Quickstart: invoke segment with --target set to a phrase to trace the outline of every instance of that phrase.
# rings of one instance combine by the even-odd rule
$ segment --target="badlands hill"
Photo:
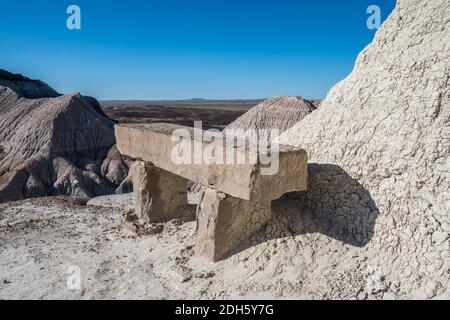
[[[280,133],[291,127],[310,113],[317,109],[315,105],[311,102],[300,97],[288,96],[277,96],[264,101],[254,107],[227,126],[224,130],[237,129],[278,129]]]
[[[0,86],[9,88],[16,93],[21,97],[32,99],[50,97],[57,97],[61,94],[59,94],[45,83],[39,80],[33,80],[26,77],[22,75],[17,74],[13,74],[5,70],[0,69]]]
[[[108,173],[108,169],[118,169],[109,163],[101,170],[102,164],[110,149],[115,143],[112,120],[105,116],[98,103],[94,98],[83,96],[77,93],[61,95],[42,82],[0,70],[0,202],[40,196],[66,194],[78,197],[87,198],[98,195],[113,193],[120,183],[119,179]],[[121,171],[128,171],[127,166],[122,163]]]
[[[385,284],[379,290],[387,290],[392,284],[396,291],[414,297],[432,297],[447,290],[450,286],[450,104],[450,2],[439,0],[399,0],[396,9],[368,47],[359,55],[353,72],[343,81],[333,88],[318,110],[284,133],[280,139],[282,143],[302,146],[308,151],[310,158],[310,181],[307,192],[300,197],[305,210],[327,222],[331,226],[338,224],[344,227],[346,241],[365,247],[370,262]]]

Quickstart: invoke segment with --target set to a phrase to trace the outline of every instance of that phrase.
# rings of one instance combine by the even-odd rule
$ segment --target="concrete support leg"
[[[133,195],[136,215],[144,222],[162,222],[175,217],[174,213],[178,207],[187,204],[187,196],[186,192],[187,186],[187,180],[181,177],[161,169],[148,162],[139,161],[133,169]]]
[[[196,255],[202,256],[211,261],[217,261],[225,258],[230,251],[249,237],[267,223],[272,214],[271,209],[271,201],[269,200],[265,203],[261,203],[244,200],[232,197],[207,187],[203,187],[199,196],[200,202],[197,207],[197,227],[195,251]]]

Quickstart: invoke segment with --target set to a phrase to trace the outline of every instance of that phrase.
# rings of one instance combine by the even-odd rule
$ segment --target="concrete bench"
[[[202,184],[197,207],[197,227],[195,253],[214,261],[222,259],[235,247],[266,224],[271,216],[271,201],[280,197],[287,192],[307,190],[307,155],[304,150],[283,145],[279,146],[277,174],[265,175],[261,173],[267,166],[261,160],[260,155],[247,145],[242,145],[236,142],[223,148],[212,148],[217,141],[206,132],[201,130],[172,124],[156,123],[158,124],[122,124],[114,126],[118,150],[123,154],[143,161],[136,167],[133,179],[135,210],[140,219],[146,222],[160,222],[172,218],[176,208],[187,204],[186,192],[188,181]],[[229,162],[221,163],[230,154],[234,157],[249,160],[244,163]],[[181,150],[188,151],[189,161],[180,162],[176,157]],[[187,133],[193,139],[177,139],[181,130],[185,138]],[[202,159],[196,158],[200,152]],[[215,150],[210,153],[205,151]]]

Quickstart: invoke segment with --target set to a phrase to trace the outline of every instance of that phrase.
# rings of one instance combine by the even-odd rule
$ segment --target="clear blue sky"
[[[104,1],[86,0],[28,1],[2,1],[0,9],[0,68],[43,80],[62,93],[77,91],[103,99],[178,99],[198,97],[209,98],[259,98],[282,94],[299,95],[309,98],[322,98],[332,86],[351,71],[357,55],[373,38],[375,32],[366,28],[366,8],[372,4],[380,5],[383,22],[395,6],[395,0],[347,0],[343,1],[321,0],[310,1],[216,0],[148,0]],[[69,31],[66,27],[66,9],[71,3],[81,7],[82,30]]]

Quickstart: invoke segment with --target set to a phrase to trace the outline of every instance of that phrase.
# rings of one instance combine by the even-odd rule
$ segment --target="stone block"
[[[200,202],[197,207],[197,222],[196,237],[195,254],[206,258],[212,261],[217,261],[224,258],[237,246],[266,224],[272,215],[270,199],[263,203],[235,198],[207,187],[203,187],[199,194],[200,198]]]
[[[144,222],[161,222],[175,217],[174,214],[177,208],[183,205],[187,204],[187,197],[186,192],[188,180],[161,169],[148,162],[139,161],[134,165],[133,172],[133,187],[134,185],[133,197],[136,215]]]

